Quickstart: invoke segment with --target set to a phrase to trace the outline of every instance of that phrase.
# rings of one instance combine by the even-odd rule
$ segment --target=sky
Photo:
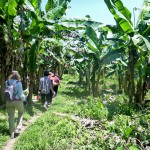
[[[76,17],[77,18],[83,18],[87,15],[90,15],[91,19],[94,21],[100,22],[106,24],[115,24],[115,21],[112,14],[109,11],[104,1],[105,0],[71,0],[71,2],[67,5],[70,6],[71,6],[71,8],[67,13],[65,17],[72,18]],[[144,0],[122,0],[123,4],[131,11],[132,15],[132,21],[134,21],[133,10],[135,7],[140,9],[142,7],[143,1]],[[135,12],[134,10],[135,16],[135,21],[136,19],[137,21],[140,10],[136,10]],[[42,7],[44,7],[47,1],[48,0],[42,0]]]

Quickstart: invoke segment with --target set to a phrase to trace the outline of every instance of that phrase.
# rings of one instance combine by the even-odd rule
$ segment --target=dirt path
[[[14,145],[17,140],[19,136],[13,139],[9,139],[5,146],[1,149],[3,150],[13,150]],[[25,131],[26,128],[31,124],[38,118],[43,114],[41,113],[37,115],[36,115],[29,120],[27,122],[23,123],[22,129],[20,133],[20,134]]]

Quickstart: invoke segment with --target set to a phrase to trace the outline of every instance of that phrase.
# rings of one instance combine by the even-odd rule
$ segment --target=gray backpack
[[[16,85],[18,82],[19,81],[17,81],[12,84],[10,84],[8,80],[7,82],[6,80],[7,84],[5,91],[5,98],[7,101],[11,101],[14,100],[17,93],[14,92],[14,89]]]
[[[41,90],[41,94],[49,94],[50,93],[49,84],[49,79],[47,79],[43,81],[42,89]]]

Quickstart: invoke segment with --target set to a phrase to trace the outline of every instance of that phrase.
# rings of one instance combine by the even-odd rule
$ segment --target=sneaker
[[[43,107],[47,110],[47,107],[45,103]]]
[[[48,103],[48,106],[51,106],[52,103],[50,103],[52,102]]]
[[[14,137],[14,132],[13,132],[10,137],[12,138],[10,139],[14,139],[15,135]]]
[[[20,131],[21,131],[22,125],[23,124],[21,124],[17,126],[17,130]]]
[[[17,128],[15,130],[15,134],[19,134],[19,131],[21,131],[21,129]]]

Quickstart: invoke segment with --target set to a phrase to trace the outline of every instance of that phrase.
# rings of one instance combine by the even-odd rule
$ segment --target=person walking
[[[53,88],[56,96],[58,92],[58,87],[60,86],[61,87],[60,79],[58,74],[56,73],[53,78]]]
[[[52,103],[52,96],[54,93],[51,81],[49,77],[49,71],[46,70],[44,73],[44,76],[40,78],[39,91],[39,92],[41,96],[41,100],[43,105],[46,110],[48,106],[48,105]]]
[[[13,91],[14,93],[13,100],[6,100],[6,108],[8,112],[9,131],[11,138],[14,138],[15,137],[15,133],[18,134],[21,129],[22,125],[23,116],[24,112],[24,108],[23,101],[25,101],[25,96],[23,92],[23,89],[20,76],[18,72],[19,71],[12,71],[12,74],[11,74],[6,82],[6,88],[11,85],[13,85]],[[16,129],[15,126],[15,110],[19,111],[18,112],[18,117]]]

